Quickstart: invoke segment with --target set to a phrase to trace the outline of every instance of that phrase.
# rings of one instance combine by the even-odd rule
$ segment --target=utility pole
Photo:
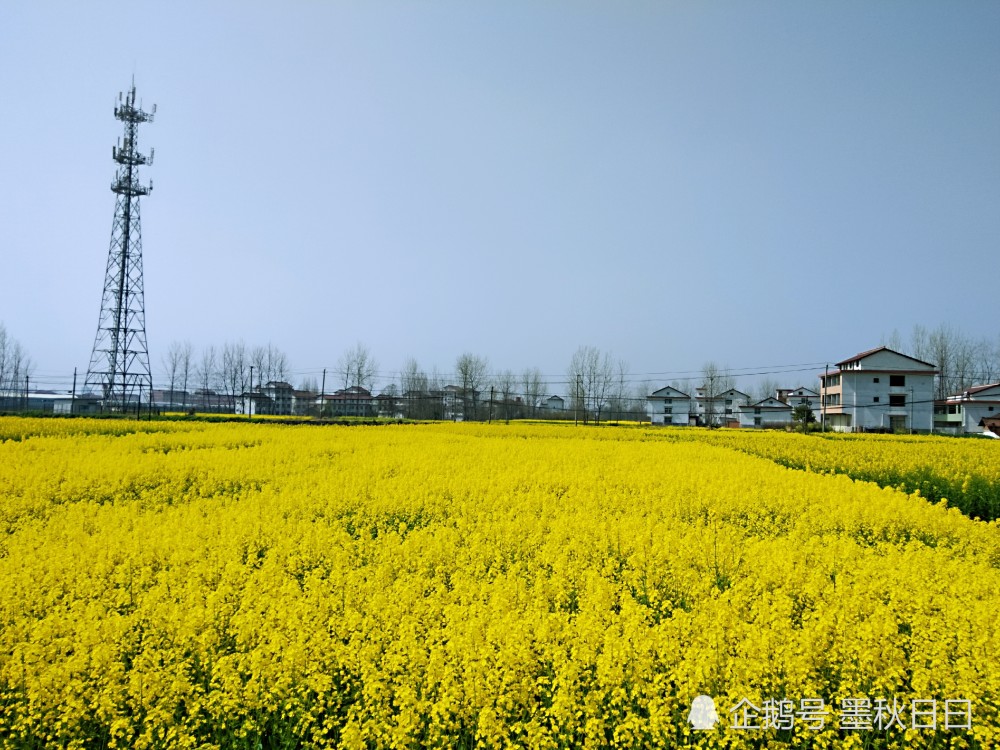
[[[579,374],[576,376],[575,389],[575,426],[578,426],[579,422],[579,418],[580,402],[582,398],[581,376]]]
[[[821,431],[825,434],[825,409],[827,394],[824,392],[828,390],[828,374],[829,364],[826,363],[824,371],[823,386],[821,389]]]
[[[709,392],[708,396],[709,414],[708,425],[711,429],[714,425],[714,373],[709,378]]]
[[[253,375],[254,365],[250,365],[249,390],[247,396],[247,405],[248,421],[252,420],[253,404]]]
[[[75,415],[75,398],[76,394],[77,372],[77,367],[74,368],[73,383],[71,399],[71,409],[70,413]]]
[[[326,372],[328,371],[324,367],[322,377],[322,383],[320,395],[320,410],[319,415],[322,419],[324,410],[325,402],[325,390]]]
[[[488,413],[488,424],[492,424],[492,418],[494,395],[494,386],[491,385],[490,392],[490,397]]]
[[[28,411],[29,403],[29,377],[26,373],[25,378],[24,401],[24,412]]]

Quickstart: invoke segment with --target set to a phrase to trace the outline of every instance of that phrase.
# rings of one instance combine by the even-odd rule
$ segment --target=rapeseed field
[[[1000,528],[896,487],[780,465],[761,453],[805,455],[799,436],[772,434],[756,450],[721,443],[713,433],[605,427],[457,424],[332,427],[3,418],[0,425],[0,734],[7,748],[504,748],[771,748],[992,748],[1000,745],[1000,635],[994,625],[1000,605]],[[978,476],[996,467],[969,441],[951,441],[947,461]],[[893,443],[854,441],[852,447],[875,445],[881,461],[892,461]]]

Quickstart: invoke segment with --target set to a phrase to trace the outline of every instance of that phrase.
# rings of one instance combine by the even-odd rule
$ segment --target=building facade
[[[703,387],[698,387],[696,391],[696,420],[699,425],[716,426],[739,426],[739,409],[752,401],[749,395],[734,388],[713,395]]]
[[[883,346],[857,355],[837,363],[836,369],[821,375],[821,418],[827,429],[846,432],[861,431],[895,431],[908,430],[931,431],[934,425],[934,382],[937,371],[934,365],[900,353]]]
[[[779,389],[776,395],[777,399],[791,406],[793,410],[802,405],[806,405],[811,409],[814,418],[817,423],[821,420],[821,403],[820,394],[816,391],[802,386],[789,389]]]
[[[984,419],[1000,417],[1000,383],[970,387],[961,393],[952,395],[935,403],[934,414],[934,426],[935,430],[958,434],[981,433],[985,430],[981,424]]]
[[[690,396],[670,386],[655,390],[647,396],[647,413],[653,425],[664,425],[687,426],[690,422],[692,400]]]
[[[769,397],[755,403],[740,406],[738,412],[740,427],[747,428],[759,428],[784,429],[792,424],[793,407],[787,403],[775,397]]]

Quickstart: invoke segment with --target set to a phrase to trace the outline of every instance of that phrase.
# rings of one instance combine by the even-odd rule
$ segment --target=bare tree
[[[201,357],[199,362],[196,367],[196,376],[198,384],[203,400],[203,404],[206,408],[210,408],[210,395],[217,378],[217,356],[215,347],[210,345],[202,350]]]
[[[221,360],[221,379],[223,392],[226,394],[230,410],[235,414],[238,400],[248,391],[248,383],[250,363],[245,343],[241,340],[237,342],[228,342],[224,345]]]
[[[616,367],[612,394],[610,400],[608,413],[609,417],[613,414],[616,421],[625,420],[631,411],[628,375],[628,363],[624,360],[619,360]]]
[[[691,379],[682,379],[680,380],[673,380],[668,385],[685,394],[690,396],[694,394],[692,392]]]
[[[424,419],[427,405],[428,393],[428,382],[426,373],[422,372],[416,359],[408,356],[400,373],[400,384],[404,408],[404,415],[411,419]]]
[[[544,395],[543,390],[542,372],[536,367],[529,367],[524,370],[521,376],[521,386],[526,404],[527,408],[527,416],[533,417],[537,415],[538,403],[541,398]]]
[[[463,419],[478,419],[478,406],[480,394],[485,385],[488,371],[488,359],[466,352],[459,356],[456,361],[456,371],[463,401]]]
[[[502,413],[505,421],[509,421],[511,417],[512,407],[515,406],[514,401],[517,378],[513,371],[506,369],[497,373],[495,377],[496,387],[500,397]]]
[[[982,384],[991,384],[996,382],[1000,376],[1000,336],[995,344],[988,338],[984,337],[977,342],[974,353],[978,378]]]
[[[267,347],[261,346],[254,346],[249,353],[249,360],[255,374],[257,383],[262,385],[270,381],[269,374],[264,373],[267,366]],[[250,382],[250,390],[254,389],[254,383]]]
[[[894,329],[888,337],[883,336],[881,344],[893,350],[904,354],[904,346],[901,334],[899,333],[898,329]]]
[[[424,402],[424,412],[427,416],[423,418],[440,420],[444,418],[444,403],[441,397],[443,382],[436,365],[426,377],[426,384],[425,391],[429,396]]]
[[[655,390],[652,383],[648,381],[643,381],[633,387],[632,398],[633,396],[632,408],[633,418],[637,421],[650,421],[650,416],[647,411],[647,396]]]
[[[192,373],[192,364],[193,348],[191,342],[186,340],[180,344],[180,361],[179,365],[180,371],[180,377],[182,385],[182,409],[186,409],[187,405],[189,379]]]
[[[928,339],[928,333],[924,326],[918,324],[914,325],[911,337],[910,355],[919,360],[927,361],[931,354]]]
[[[268,370],[270,374],[270,380],[287,381],[289,377],[289,363],[286,353],[269,344],[268,347]]]
[[[0,323],[0,398],[10,399],[23,392],[26,382],[34,370],[34,366],[29,355],[21,343],[8,334],[3,323]]]
[[[165,370],[168,384],[168,408],[172,410],[175,405],[175,395],[178,382],[181,377],[183,353],[183,348],[181,342],[172,341],[162,359],[163,366]]]
[[[426,375],[423,376],[423,382],[419,382],[421,378],[421,374],[417,360],[412,357],[408,357],[399,373],[400,377],[400,385],[402,393],[405,397],[410,392],[415,391],[420,387],[425,387],[426,381]]]
[[[371,391],[378,368],[378,364],[368,347],[359,341],[356,345],[342,354],[338,362],[336,371],[343,382],[343,388],[361,387]]]
[[[254,368],[257,382],[262,385],[279,381],[284,382],[287,378],[287,356],[273,344],[269,342],[266,346],[255,346],[251,352],[250,361]]]
[[[718,416],[721,412],[718,401],[719,395],[735,387],[735,380],[730,373],[727,367],[719,365],[713,361],[709,361],[703,366],[702,375],[703,381],[702,385],[706,424],[711,427],[718,425]]]
[[[935,398],[945,398],[949,393],[953,375],[954,337],[954,331],[948,326],[943,324],[929,333],[927,339],[927,345],[929,361],[935,364],[939,372],[935,394]]]
[[[952,370],[952,378],[947,384],[949,391],[953,393],[962,391],[977,384],[976,359],[976,345],[971,339],[963,335],[957,335],[953,341]]]
[[[599,423],[608,401],[615,379],[614,369],[610,354],[601,352],[593,346],[581,346],[573,355],[567,373],[570,379],[570,386],[573,396],[574,408],[581,411],[585,424],[592,416]]]
[[[763,400],[770,397],[775,397],[778,390],[782,385],[773,378],[767,377],[759,380],[752,392],[752,397],[755,402]]]

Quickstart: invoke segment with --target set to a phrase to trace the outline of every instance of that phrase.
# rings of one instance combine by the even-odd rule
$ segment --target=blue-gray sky
[[[113,213],[111,148],[122,132],[112,106],[133,75],[143,104],[158,104],[156,121],[140,130],[140,146],[156,148],[152,193],[142,204],[148,338],[155,375],[169,342],[275,344],[289,354],[295,382],[330,366],[356,341],[366,342],[388,376],[409,356],[446,374],[464,350],[487,356],[494,368],[539,367],[546,375],[561,376],[578,345],[593,345],[627,361],[635,375],[696,370],[708,359],[738,367],[836,361],[873,346],[894,329],[947,322],[971,336],[998,336],[996,298],[1000,220],[1000,4],[993,2],[573,2],[20,3],[0,10],[0,248],[0,321],[32,354],[40,381],[68,381],[75,366],[86,370],[96,327]],[[781,378],[812,383],[812,372]]]

